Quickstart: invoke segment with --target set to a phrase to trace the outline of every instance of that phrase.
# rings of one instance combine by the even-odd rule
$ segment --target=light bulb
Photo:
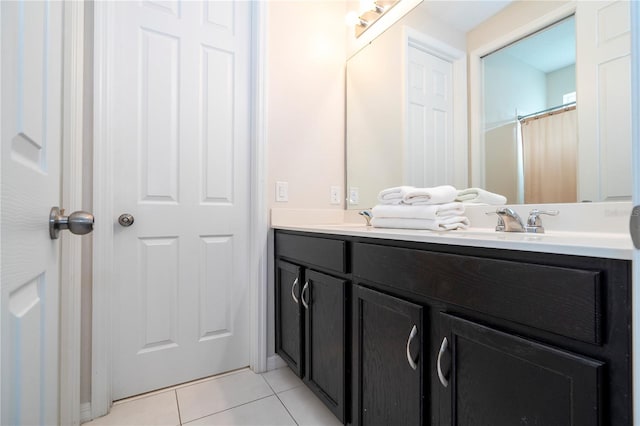
[[[346,24],[351,27],[354,27],[360,23],[360,19],[357,12],[355,11],[351,11],[346,14],[345,19]]]
[[[375,10],[375,1],[373,0],[360,0],[360,14],[363,14],[368,11]]]

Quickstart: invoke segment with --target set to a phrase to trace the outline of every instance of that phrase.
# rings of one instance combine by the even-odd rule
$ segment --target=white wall
[[[575,65],[571,65],[546,74],[547,75],[546,80],[547,89],[546,90],[547,108],[558,106],[563,104],[563,95],[569,93],[576,91],[576,69]]]
[[[539,70],[505,53],[497,52],[483,58],[484,72],[484,99],[485,129],[490,129],[514,121],[516,109],[519,115],[530,114],[546,108],[546,74]]]
[[[345,40],[347,28],[344,21],[345,11],[345,2],[333,1],[311,0],[307,1],[280,1],[268,3],[267,120],[268,156],[268,206],[274,208],[306,208],[343,209],[345,204],[331,206],[329,197],[331,185],[344,186],[344,94]],[[286,181],[289,185],[289,203],[275,203],[275,181]]]
[[[339,186],[343,189],[340,197],[344,200],[344,158],[345,60],[346,56],[345,41],[347,28],[345,24],[345,3],[340,1],[309,0],[268,2],[267,15],[267,84],[268,202],[268,208],[344,209],[344,201],[340,205],[330,205],[330,186]],[[269,355],[274,354],[274,322],[273,266],[271,263],[269,273],[267,341]],[[275,185],[277,181],[287,181],[289,190],[289,203],[275,202]]]

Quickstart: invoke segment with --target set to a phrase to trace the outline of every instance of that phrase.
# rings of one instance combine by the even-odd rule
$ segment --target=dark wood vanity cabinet
[[[306,272],[305,283],[308,287],[308,291],[303,295],[305,302],[305,368],[304,379],[308,385],[325,403],[341,421],[345,422],[345,365],[346,361],[345,352],[346,326],[345,318],[346,280],[310,270]]]
[[[441,387],[440,396],[440,424],[470,425],[576,425],[585,426],[602,424],[601,401],[602,378],[605,363],[510,334],[497,331],[476,323],[441,313],[440,321],[444,336],[436,359],[436,370]]]
[[[346,338],[344,348],[345,406],[343,421],[356,425],[501,425],[524,424],[555,425],[632,425],[632,420],[630,261],[386,240],[340,236],[333,251],[345,257],[330,268],[309,259],[292,268],[278,268],[277,281],[287,281],[277,293],[291,292],[291,280],[309,273],[313,284],[318,272],[343,283],[346,316],[341,319]],[[276,230],[276,255],[279,263],[291,260],[292,252],[282,257],[277,241],[294,237],[312,247],[316,239],[326,246],[330,236]],[[290,332],[281,323],[284,311],[277,307],[278,351],[285,359],[292,350],[281,340]],[[310,335],[321,333],[308,326],[319,319],[305,315],[301,320]],[[328,281],[324,287],[334,289],[342,286]],[[308,343],[302,351],[313,352]],[[298,349],[294,336],[291,347]]]
[[[276,327],[276,351],[290,367],[341,421],[345,422],[346,347],[345,343],[347,330],[346,314],[347,280],[338,276],[344,273],[345,258],[339,259],[335,254],[343,251],[344,242],[331,240],[303,238],[289,235],[280,235],[276,240],[277,253],[284,256],[279,257],[276,264],[275,299]],[[308,250],[314,251],[315,258],[308,259]],[[329,270],[334,276],[316,269]]]
[[[302,377],[303,371],[303,366],[302,362],[304,355],[303,337],[302,333],[304,325],[301,307],[299,302],[303,279],[301,267],[284,261],[278,261],[276,267],[275,296],[276,330],[276,351],[297,375]]]
[[[413,425],[422,424],[424,405],[423,376],[424,355],[423,340],[423,323],[422,306],[360,286],[353,286],[353,385],[352,390],[354,410],[352,420],[356,425]]]

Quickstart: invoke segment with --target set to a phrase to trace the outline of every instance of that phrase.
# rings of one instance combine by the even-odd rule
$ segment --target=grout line
[[[281,399],[279,395],[280,394],[275,393],[276,398],[277,398],[286,411],[297,426],[299,426],[299,424],[298,422],[288,408]]]
[[[232,410],[239,407],[250,404],[254,402],[268,398],[275,395],[275,394],[258,398],[254,400],[236,405],[232,407],[227,408],[223,410],[217,411],[213,413],[189,420],[188,422],[184,423],[184,425],[187,425],[192,422],[221,413]]]
[[[182,422],[180,409],[178,397],[177,392],[174,388],[174,392],[176,403],[177,408],[178,412],[178,417],[180,425],[182,425]]]
[[[265,375],[261,374],[260,375],[267,384],[270,387],[274,394],[285,410],[289,415],[296,425],[299,426],[299,424],[288,408],[281,399],[279,395],[264,376]],[[291,388],[294,389],[296,388]]]

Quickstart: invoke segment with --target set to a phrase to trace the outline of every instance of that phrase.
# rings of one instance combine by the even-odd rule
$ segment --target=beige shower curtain
[[[568,203],[577,201],[576,169],[577,147],[577,128],[575,107],[533,118],[525,119],[522,125],[522,136],[524,171],[524,202],[528,204],[537,203]]]

